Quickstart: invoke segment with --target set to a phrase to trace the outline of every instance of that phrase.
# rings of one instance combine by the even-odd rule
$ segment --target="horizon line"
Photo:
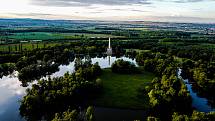
[[[188,21],[184,22],[180,21],[182,22],[178,21],[168,21],[162,20],[164,21],[147,20],[114,20],[98,19],[55,19],[49,18],[51,19],[45,18],[32,18],[28,17],[24,18],[26,17],[21,18],[17,17],[18,18],[14,17],[0,17],[0,19],[21,19],[19,20],[24,19],[38,20],[42,20],[55,21],[93,21],[108,22],[144,22],[159,23],[169,23],[184,24],[215,24],[215,22],[200,22],[196,21],[192,22],[191,20],[190,22]]]

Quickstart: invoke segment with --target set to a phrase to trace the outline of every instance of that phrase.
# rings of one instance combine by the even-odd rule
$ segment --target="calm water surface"
[[[19,108],[20,104],[19,102],[25,94],[26,87],[19,86],[21,85],[21,82],[17,79],[18,72],[16,71],[11,75],[7,76],[3,76],[3,78],[0,78],[0,121],[24,121],[19,114]],[[93,64],[97,62],[98,62],[101,67],[102,68],[106,68],[111,67],[111,64],[116,61],[116,60],[121,59],[132,62],[136,65],[136,61],[128,58],[126,57],[117,58],[115,57],[107,57],[105,58],[93,58],[91,59]],[[74,61],[72,62],[70,62],[69,65],[63,65],[59,66],[59,71],[54,73],[51,75],[50,75],[52,78],[55,77],[63,76],[66,72],[68,72],[72,73],[74,70]]]
[[[23,121],[25,120],[21,118],[19,114],[19,106],[20,106],[19,102],[25,94],[26,87],[22,87],[20,82],[17,77],[18,72],[15,71],[12,75],[6,76],[2,76],[4,77],[0,79],[0,121]],[[144,119],[145,115],[145,112],[140,110],[134,110],[118,109],[110,108],[96,107],[95,110],[95,116],[98,121],[108,121],[115,119],[115,121],[119,121],[127,119],[127,120],[132,119],[130,120],[139,119]],[[207,103],[207,99],[198,97],[198,96],[192,89],[192,85],[190,84],[186,84],[191,95],[193,100],[193,107],[194,107],[199,111],[207,112],[211,111],[215,111],[214,109],[210,107]],[[94,63],[98,62],[102,69],[103,68],[107,68],[111,67],[111,64],[116,61],[116,60],[121,59],[132,62],[136,65],[137,65],[135,58],[134,60],[126,57],[117,58],[115,57],[106,57],[104,58],[92,58],[92,63]],[[62,76],[67,72],[71,73],[74,72],[74,61],[69,63],[69,65],[63,65],[59,66],[59,71],[52,74],[50,78]],[[185,80],[183,81],[187,81],[189,80]],[[179,72],[180,74],[180,69]]]
[[[184,81],[186,86],[187,86],[188,91],[189,91],[192,98],[192,106],[197,110],[203,112],[208,112],[215,111],[215,108],[214,108],[208,104],[208,100],[205,98],[199,97],[196,92],[194,92],[192,88],[192,84],[190,84],[188,79],[184,79],[180,76],[181,72],[181,69],[179,69],[178,74],[179,78],[180,78]]]

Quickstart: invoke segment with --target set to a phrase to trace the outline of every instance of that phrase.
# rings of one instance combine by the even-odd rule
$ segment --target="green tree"
[[[147,117],[147,121],[160,121],[160,119],[152,116],[148,116],[150,117]]]
[[[174,113],[172,116],[172,121],[191,121],[189,117],[186,115],[179,115],[178,113]]]
[[[87,109],[86,113],[86,117],[87,121],[93,121],[94,119],[94,111],[92,106],[89,106]]]
[[[65,121],[78,121],[78,112],[75,110],[70,111],[69,108],[68,110],[62,113],[62,115],[61,115],[58,113],[56,113],[54,119],[51,121],[62,121],[60,120]]]

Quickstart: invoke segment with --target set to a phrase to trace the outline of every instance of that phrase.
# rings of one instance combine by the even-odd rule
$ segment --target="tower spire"
[[[109,36],[109,42],[107,50],[107,54],[108,56],[112,55],[112,54],[111,41]]]
[[[109,44],[108,48],[111,48],[111,41],[109,36]]]

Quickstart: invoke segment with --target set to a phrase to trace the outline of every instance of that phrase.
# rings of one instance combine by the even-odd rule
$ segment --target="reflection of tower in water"
[[[109,63],[110,66],[110,58],[112,54],[111,41],[109,37],[109,43],[106,54],[107,54]]]
[[[108,64],[110,65],[110,57],[112,56],[108,56],[108,61],[109,63]]]

